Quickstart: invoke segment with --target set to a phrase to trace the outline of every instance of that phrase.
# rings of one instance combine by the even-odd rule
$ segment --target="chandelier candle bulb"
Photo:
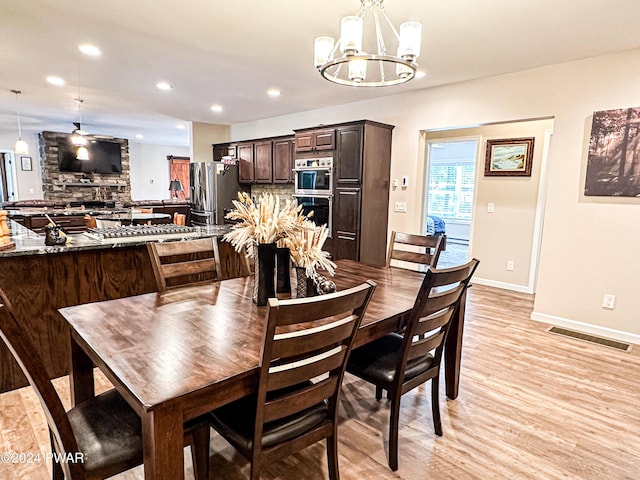
[[[361,82],[365,80],[366,76],[367,65],[366,61],[362,60],[353,60],[349,62],[349,76],[350,80],[357,82]]]
[[[400,27],[400,37],[398,51],[398,56],[409,61],[413,61],[420,56],[422,26],[421,23],[414,21],[404,22]]]
[[[331,58],[334,47],[334,38],[327,36],[320,36],[315,39],[314,54],[314,64],[317,68],[327,62]]]
[[[341,32],[340,47],[342,52],[346,55],[352,55],[356,54],[362,50],[363,25],[363,21],[362,17],[356,16],[348,16],[341,19]]]

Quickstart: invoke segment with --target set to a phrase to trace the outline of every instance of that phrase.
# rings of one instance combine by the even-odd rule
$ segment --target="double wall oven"
[[[306,214],[313,211],[312,221],[318,225],[326,224],[329,230],[329,236],[332,236],[333,183],[333,157],[322,157],[320,158],[300,158],[295,160],[294,177],[295,191],[293,196],[297,199],[298,205],[302,205],[302,211]]]

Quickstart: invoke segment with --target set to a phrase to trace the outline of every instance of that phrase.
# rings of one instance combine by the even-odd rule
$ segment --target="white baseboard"
[[[572,330],[614,340],[637,345],[640,345],[640,335],[608,328],[555,316],[533,311],[530,317],[532,320],[566,328]]]
[[[528,294],[534,294],[533,289],[527,286],[525,286],[503,282],[496,281],[477,277],[474,276],[471,283],[504,289]]]

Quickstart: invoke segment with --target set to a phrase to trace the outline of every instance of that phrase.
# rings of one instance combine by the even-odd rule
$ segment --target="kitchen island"
[[[62,246],[44,246],[44,235],[37,234],[14,221],[9,221],[11,239],[16,245],[12,249],[0,251],[0,285],[11,303],[16,317],[32,340],[45,364],[50,378],[69,374],[70,347],[68,327],[58,312],[58,308],[123,297],[156,291],[156,285],[146,245],[150,241],[171,241],[183,238],[221,237],[231,227],[227,226],[197,227],[188,235],[160,235],[106,239],[93,238],[86,234],[69,235],[67,244]],[[26,379],[6,347],[0,343],[0,393],[28,385]]]

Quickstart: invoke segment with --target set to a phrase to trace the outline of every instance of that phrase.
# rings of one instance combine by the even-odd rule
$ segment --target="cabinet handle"
[[[354,241],[355,241],[355,237],[347,237],[339,235],[336,237],[339,239]]]
[[[354,195],[354,196],[358,194],[358,192],[338,192],[339,195]]]

